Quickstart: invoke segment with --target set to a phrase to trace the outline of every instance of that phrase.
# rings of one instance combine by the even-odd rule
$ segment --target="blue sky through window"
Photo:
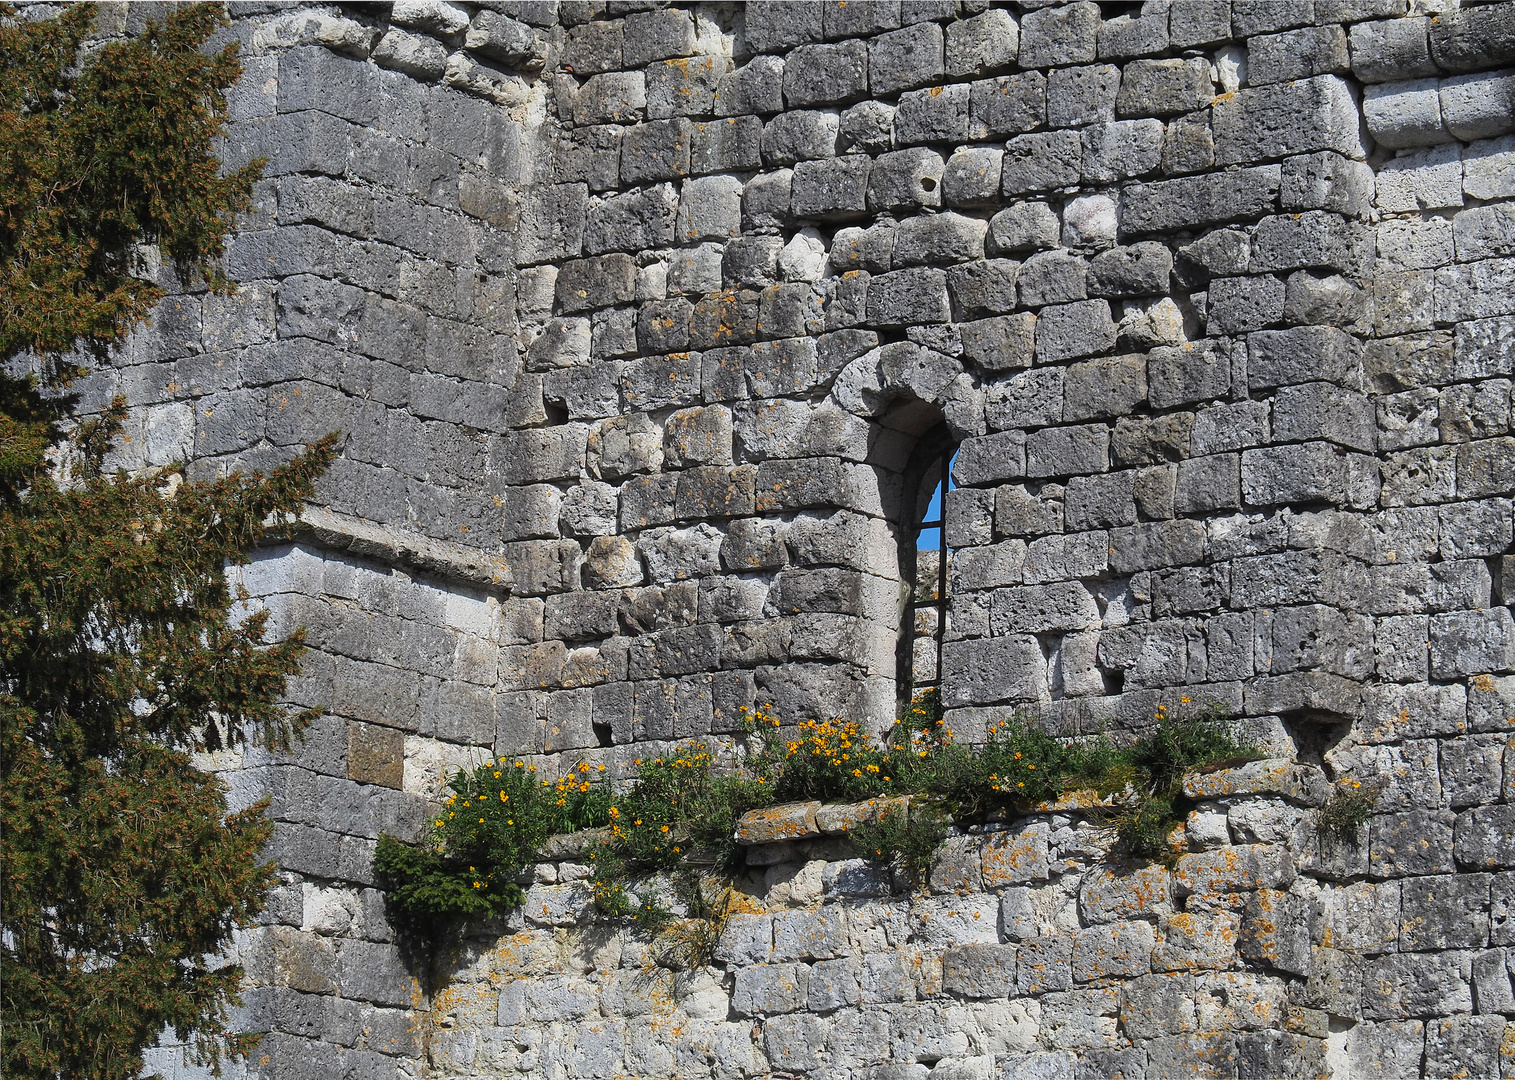
[[[923,519],[928,522],[941,520],[943,505],[943,492],[944,486],[949,489],[952,485],[950,474],[950,460],[949,462],[949,473],[944,484],[939,481],[932,495],[930,503]],[[940,545],[940,528],[936,526],[926,526],[919,531],[917,546],[918,550],[937,550]],[[957,456],[954,452],[952,461]]]

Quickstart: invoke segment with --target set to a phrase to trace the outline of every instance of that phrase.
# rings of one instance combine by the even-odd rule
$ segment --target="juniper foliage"
[[[223,177],[214,149],[226,116],[225,91],[241,73],[235,46],[207,46],[226,16],[218,5],[182,6],[129,41],[92,42],[93,7],[69,4],[53,19],[24,18],[0,3],[0,893],[1,1073],[9,1077],[136,1078],[143,1073],[143,1053],[168,1028],[205,1063],[248,1051],[253,1040],[226,1031],[242,970],[214,959],[263,906],[273,873],[261,855],[271,831],[261,804],[229,814],[226,788],[191,756],[248,740],[281,747],[311,718],[276,704],[303,648],[300,636],[270,645],[264,616],[236,618],[224,570],[264,534],[267,519],[297,512],[334,452],[330,438],[272,473],[193,482],[177,466],[126,475],[105,466],[127,410],[120,398],[100,416],[82,418],[69,386],[148,315],[165,290],[152,274],[159,259],[191,286],[230,291],[216,264],[236,214],[248,209],[257,163]]]

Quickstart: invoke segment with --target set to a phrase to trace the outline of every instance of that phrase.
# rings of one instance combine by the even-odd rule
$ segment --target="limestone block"
[[[1288,82],[1317,75],[1346,73],[1349,66],[1348,36],[1345,30],[1338,26],[1315,26],[1269,35],[1260,35],[1248,40],[1248,81],[1253,85]]]
[[[1121,69],[1108,63],[1082,67],[1061,68],[1050,73],[1047,86],[1048,102],[1048,124],[1054,128],[1074,128],[1094,123],[1115,121],[1117,93],[1122,81]],[[1123,110],[1121,115],[1133,115]]]
[[[1515,181],[1511,180],[1510,168],[1515,164],[1515,137],[1506,137],[1474,143],[1463,150],[1464,184],[1466,194],[1475,198],[1488,199],[1508,197],[1515,193]]]
[[[785,57],[783,88],[786,105],[791,108],[851,101],[865,96],[867,88],[868,56],[865,42],[847,41],[833,44],[805,45],[796,48]]]
[[[1362,156],[1358,133],[1358,107],[1348,83],[1333,74],[1320,76],[1277,85],[1242,89],[1229,99],[1218,102],[1213,110],[1217,164],[1241,164],[1264,159],[1331,149],[1349,156]]]
[[[635,13],[624,19],[623,64],[627,67],[642,67],[650,62],[688,54],[693,50],[695,41],[693,21],[687,12],[669,10]]]
[[[939,81],[944,73],[944,35],[941,27],[931,22],[923,22],[881,35],[868,41],[869,86],[873,95],[883,97]]]
[[[1352,70],[1363,82],[1374,83],[1438,75],[1438,69],[1431,59],[1429,44],[1430,19],[1422,16],[1356,23],[1349,30]]]
[[[1048,872],[1047,852],[1048,826],[1039,823],[1023,829],[992,834],[984,841],[980,854],[984,887],[992,889],[1005,885],[1045,879]]]
[[[822,40],[823,22],[821,6],[802,0],[770,0],[752,4],[746,13],[744,24],[748,44],[756,53],[784,52],[795,46]]]
[[[841,908],[828,907],[775,913],[773,918],[774,947],[772,960],[827,960],[846,955],[850,952],[845,914]]]
[[[1431,28],[1431,49],[1433,60],[1443,69],[1456,72],[1477,70],[1509,63],[1515,56],[1515,22],[1509,11],[1500,6],[1455,13],[1433,21]]]
[[[1203,896],[1233,891],[1286,886],[1293,880],[1295,873],[1293,861],[1286,849],[1270,845],[1239,845],[1234,847],[1180,856],[1174,871],[1174,883],[1180,895],[1198,894]]]
[[[1164,131],[1161,121],[1153,119],[1115,121],[1110,123],[1093,125],[1083,130],[1081,176],[1088,183],[1105,183],[1143,175],[1155,171],[1161,160]]]
[[[1442,1015],[1471,1012],[1472,1002],[1471,988],[1463,971],[1463,959],[1458,953],[1387,954],[1367,963],[1364,973],[1362,1003],[1363,1017],[1376,1020],[1401,1018],[1413,1015]]]
[[[946,950],[942,955],[942,986],[945,991],[966,998],[988,998],[1003,997],[1013,992],[1016,985],[1016,966],[1017,948],[1013,945],[984,945],[962,946]]]
[[[1347,1058],[1354,1069],[1385,1075],[1410,1075],[1419,1071],[1424,1047],[1424,1023],[1419,1019],[1355,1025],[1348,1033],[1345,1047]]]
[[[1036,71],[1026,71],[1019,74],[977,81],[969,84],[970,108],[966,136],[974,140],[1003,138],[1033,130],[1046,122],[1046,102],[1047,84],[1045,76]]]
[[[1070,936],[1057,935],[1027,939],[1021,943],[1017,959],[1016,990],[1017,995],[1037,995],[1071,989],[1073,940]]]
[[[1279,166],[1265,166],[1131,186],[1125,191],[1121,204],[1121,226],[1133,234],[1162,233],[1212,224],[1256,218],[1272,211],[1278,196],[1281,173]]]
[[[1019,27],[1012,14],[1002,9],[992,9],[968,18],[949,23],[945,35],[945,68],[948,76],[958,78],[982,75],[1012,65],[1017,58],[1019,45]]]
[[[1023,68],[1048,67],[1090,62],[1096,58],[1100,12],[1096,5],[1089,3],[1075,3],[1064,6],[1041,9],[1027,13],[1021,20],[1019,62]]]
[[[1115,100],[1115,108],[1124,117],[1165,117],[1208,105],[1216,87],[1210,80],[1210,65],[1196,59],[1193,61],[1131,61],[1121,73],[1121,89]]]
[[[1195,977],[1187,972],[1145,974],[1121,983],[1120,1022],[1126,1034],[1134,1039],[1153,1040],[1196,1030],[1195,1002],[1196,986]]]
[[[1456,865],[1452,856],[1453,818],[1451,814],[1424,810],[1375,816],[1369,824],[1369,867],[1376,876],[1395,877],[1417,874],[1453,873]],[[1490,834],[1481,821],[1465,814],[1464,849],[1471,857],[1463,861],[1475,864],[1479,862],[1477,856],[1494,849],[1487,844]]]
[[[1448,134],[1465,141],[1489,138],[1505,134],[1515,128],[1515,120],[1511,117],[1515,109],[1515,77],[1498,71],[1473,75],[1458,76],[1443,81],[1440,86],[1440,102],[1443,121]]]
[[[1134,976],[1147,974],[1151,967],[1155,939],[1152,927],[1146,922],[1114,922],[1086,928],[1075,934],[1072,957],[1074,982],[1086,982],[1112,976]]]
[[[820,830],[816,822],[816,813],[821,804],[817,802],[805,802],[788,804],[749,812],[738,822],[735,836],[738,841],[745,844],[769,843],[782,840],[797,839],[821,835]]]
[[[1301,806],[1315,806],[1323,802],[1328,793],[1325,776],[1319,768],[1282,759],[1265,759],[1239,766],[1207,772],[1189,773],[1184,777],[1184,791],[1187,797],[1198,800],[1240,795],[1272,794],[1281,796]]]
[[[805,1007],[809,967],[803,964],[769,964],[764,963],[738,969],[730,1006],[739,1016],[764,1016],[794,1012]]]

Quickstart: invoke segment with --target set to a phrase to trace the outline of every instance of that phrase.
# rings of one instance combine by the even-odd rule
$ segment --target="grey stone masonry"
[[[86,411],[124,394],[132,410],[115,463],[130,470],[182,460],[200,477],[271,466],[333,428],[345,441],[300,532],[235,573],[278,635],[306,626],[312,651],[287,697],[323,716],[296,751],[215,760],[241,806],[269,796],[281,884],[260,925],[241,934],[246,1028],[268,1033],[249,1076],[865,1077],[1500,1076],[1515,1042],[1515,617],[1515,0],[1013,0],[757,0],[743,5],[576,0],[397,0],[391,5],[231,4],[246,74],[228,97],[227,163],[269,162],[226,254],[235,296],[168,287],[152,321],[78,387]],[[927,894],[906,898],[825,830],[762,845],[709,968],[660,970],[640,938],[589,926],[581,865],[562,857],[537,868],[528,905],[505,926],[474,928],[437,971],[422,972],[386,920],[371,861],[379,832],[422,837],[449,769],[511,754],[551,775],[585,761],[625,784],[639,759],[691,738],[725,746],[747,706],[769,702],[784,724],[842,716],[881,732],[917,681],[940,681],[951,729],[970,742],[1017,714],[1062,737],[1146,731],[1157,712],[1209,706],[1270,761],[1193,784],[1174,866],[1109,862],[1097,828],[1070,808],[952,838]],[[948,564],[940,579],[915,539],[942,451],[958,454],[943,512]],[[1375,800],[1363,826],[1321,833],[1314,817],[1325,789],[1357,783]],[[104,5],[108,33],[140,32],[148,8]],[[198,1076],[167,1044],[158,1071]]]

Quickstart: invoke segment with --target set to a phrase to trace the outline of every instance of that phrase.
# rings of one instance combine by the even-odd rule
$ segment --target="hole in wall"
[[[925,191],[929,192],[935,190],[937,182],[934,178],[928,177],[922,177],[920,181],[921,188]]]
[[[544,410],[547,426],[560,426],[569,423],[569,411],[565,406],[551,402],[544,402]]]
[[[1331,713],[1306,711],[1281,715],[1280,720],[1294,745],[1296,761],[1318,766],[1324,770],[1329,778],[1336,779],[1327,755],[1347,738],[1351,729],[1350,721]]]
[[[1132,18],[1137,18],[1141,15],[1143,4],[1140,0],[1097,0],[1102,19],[1107,21],[1124,16]]]
[[[592,732],[596,739],[598,747],[605,748],[614,746],[612,728],[609,723],[591,722]]]

